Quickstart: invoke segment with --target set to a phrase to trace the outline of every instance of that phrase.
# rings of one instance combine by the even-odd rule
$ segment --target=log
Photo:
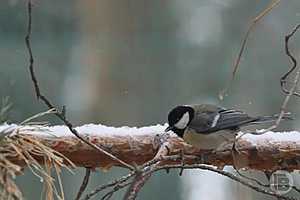
[[[271,171],[280,169],[289,170],[293,170],[300,169],[299,159],[300,151],[300,133],[296,131],[288,132],[267,132],[261,135],[245,134],[236,142],[236,147],[238,152],[233,153],[230,148],[225,151],[208,154],[206,161],[210,164],[219,167],[223,167],[226,165],[233,165],[237,168],[242,168]],[[138,128],[134,127],[111,127],[102,125],[88,124],[75,128],[87,140],[95,144],[109,152],[123,161],[132,165],[141,165],[154,158],[161,145],[160,140],[160,135],[164,133],[165,125],[158,125]],[[0,126],[0,133],[12,137],[16,135],[20,135],[32,138],[62,154],[73,162],[77,167],[83,167],[100,168],[104,170],[108,170],[113,166],[120,166],[119,163],[79,140],[72,134],[66,126],[25,126],[13,124],[4,124]],[[168,142],[172,144],[169,150],[170,155],[182,153],[186,155],[194,155],[199,156],[207,151],[202,149],[198,149],[185,143],[182,139],[171,133]],[[21,157],[15,156],[8,159],[24,167],[25,163]],[[33,157],[42,164],[44,159],[39,155],[33,154]],[[192,164],[193,160],[185,160],[184,162]]]

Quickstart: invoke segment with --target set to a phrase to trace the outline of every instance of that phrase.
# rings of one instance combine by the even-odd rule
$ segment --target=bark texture
[[[220,167],[227,165],[233,165],[237,168],[245,168],[261,170],[273,170],[280,169],[291,170],[300,169],[299,159],[300,151],[300,133],[296,132],[288,132],[284,133],[274,132],[270,132],[257,136],[252,136],[248,134],[238,139],[236,147],[238,152],[232,153],[230,148],[226,151],[215,153],[206,153],[207,163]],[[154,158],[161,145],[159,134],[161,134],[165,126],[158,125],[152,128],[141,130],[141,128],[122,128],[104,127],[100,125],[93,125],[91,126],[83,126],[77,128],[78,132],[91,142],[98,145],[127,163],[134,165],[140,165]],[[54,127],[49,127],[41,129],[37,129],[36,127],[12,125],[1,125],[0,132],[13,135],[20,134],[34,139],[62,154],[73,162],[77,167],[90,167],[95,168],[99,167],[104,170],[108,170],[113,166],[118,166],[119,164],[103,154],[80,141],[70,133],[67,129],[62,126],[60,128]],[[169,155],[183,153],[189,155],[200,155],[206,150],[197,149],[187,144],[181,139],[173,135],[168,139]],[[9,159],[15,163],[25,165],[21,157],[16,156]],[[42,163],[44,159],[38,155],[33,154],[34,158]],[[183,161],[191,164],[191,160],[187,159]]]

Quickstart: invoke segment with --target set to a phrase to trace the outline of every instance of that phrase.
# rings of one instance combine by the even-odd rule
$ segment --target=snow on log
[[[208,163],[219,167],[226,165],[234,165],[238,168],[246,168],[262,170],[273,170],[280,169],[291,170],[300,169],[299,154],[300,156],[300,133],[296,131],[289,132],[267,132],[261,135],[245,134],[237,141],[236,146],[238,152],[234,153],[230,150],[208,154]],[[127,163],[135,165],[140,165],[154,158],[160,146],[159,137],[164,131],[167,125],[158,125],[138,128],[134,127],[122,127],[116,128],[102,125],[89,124],[75,128],[86,140],[99,146]],[[0,126],[0,135],[8,134],[8,137],[18,134],[27,136],[35,139],[47,146],[62,154],[73,162],[76,166],[108,169],[113,166],[117,166],[120,164],[84,143],[78,139],[64,126],[52,126],[48,127],[42,126],[24,126],[13,124],[4,124]],[[182,139],[178,138],[174,133],[167,141],[172,144],[168,154],[177,154],[181,152],[188,155],[200,155],[205,151],[193,147],[185,143]],[[8,158],[19,165],[26,165],[20,157]],[[33,155],[40,163],[44,160],[37,155]],[[188,163],[192,162],[188,160],[184,161]]]

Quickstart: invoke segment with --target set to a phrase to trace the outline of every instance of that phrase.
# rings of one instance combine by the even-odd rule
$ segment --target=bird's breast
[[[185,142],[191,145],[201,149],[214,150],[218,149],[219,150],[226,146],[228,143],[228,145],[233,144],[236,134],[236,132],[229,130],[222,130],[220,131],[207,134],[204,134],[196,132],[192,129],[187,129],[184,133],[183,138]]]

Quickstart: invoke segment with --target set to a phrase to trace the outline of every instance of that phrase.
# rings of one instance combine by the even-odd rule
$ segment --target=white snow
[[[116,135],[120,136],[129,135],[131,136],[136,135],[151,135],[162,134],[167,126],[167,124],[161,125],[159,124],[151,126],[139,127],[130,127],[126,126],[120,127],[112,127],[99,124],[87,124],[82,126],[76,127],[76,129],[80,134],[98,136],[96,135],[103,136]],[[21,133],[25,134],[27,133],[40,135],[53,136],[59,137],[62,136],[73,136],[73,135],[66,126],[62,125],[54,126],[22,126],[15,124],[5,124],[0,125],[0,133],[10,133],[14,134]],[[249,133],[243,135],[242,139],[250,142],[254,145],[263,142],[295,142],[300,143],[300,132],[296,131],[282,132],[273,132],[269,131],[260,135],[256,135]],[[260,132],[265,130],[259,130]]]
[[[144,127],[130,127],[126,126],[120,127],[112,127],[99,124],[85,124],[87,125],[80,126],[75,128],[80,134],[97,136],[97,135],[101,136],[116,135],[120,136],[127,135],[154,135],[163,133],[167,126],[167,124],[163,125],[158,124],[156,125]],[[19,126],[15,124],[4,124],[0,126],[0,133],[4,131],[5,133],[12,132],[12,134],[16,134],[16,129],[20,133],[27,134],[25,133],[33,134],[51,136],[59,137],[62,136],[74,136],[67,127],[63,125],[51,126],[50,127],[44,126]],[[31,131],[25,131],[29,129]]]
[[[280,142],[293,142],[300,143],[300,132],[298,131],[280,132],[275,132],[269,131],[260,135],[256,135],[249,133],[243,135],[242,138],[242,139],[250,142],[254,145],[257,145],[258,143],[271,142],[275,142],[273,143]],[[262,132],[265,130],[260,130],[256,132]]]

